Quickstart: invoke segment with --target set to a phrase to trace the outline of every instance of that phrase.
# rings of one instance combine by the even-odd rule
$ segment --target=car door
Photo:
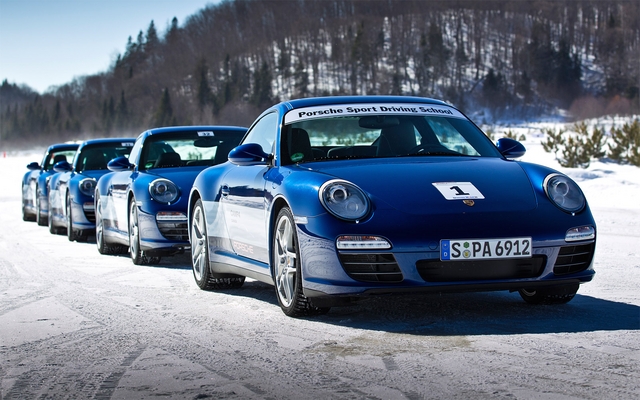
[[[221,187],[221,206],[226,219],[228,233],[234,252],[238,255],[269,264],[268,242],[267,203],[265,185],[265,176],[269,170],[269,165],[252,165],[233,168],[224,177]],[[274,112],[264,116],[252,127],[242,144],[255,143],[260,145],[265,153],[272,154],[278,126],[278,114]]]

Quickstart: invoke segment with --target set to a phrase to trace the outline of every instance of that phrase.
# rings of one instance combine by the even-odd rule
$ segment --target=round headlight
[[[150,183],[149,188],[149,193],[153,199],[159,202],[168,204],[174,202],[178,198],[179,192],[177,186],[172,182],[166,179],[157,179]]]
[[[584,195],[576,183],[566,176],[559,174],[551,174],[545,178],[544,185],[545,192],[551,201],[564,211],[574,213],[583,209],[586,203]]]
[[[96,185],[96,180],[92,178],[84,178],[86,179],[82,179],[79,183],[79,188],[80,192],[88,196],[93,196],[95,191]]]
[[[369,212],[370,205],[369,200],[363,191],[353,184],[340,180],[332,180],[323,184],[319,192],[320,200],[324,207],[333,215],[341,219],[352,221],[356,221],[366,216]]]

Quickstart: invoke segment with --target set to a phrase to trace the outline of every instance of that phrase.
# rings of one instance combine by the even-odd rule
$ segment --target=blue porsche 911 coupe
[[[104,175],[98,180],[95,193],[96,241],[99,253],[111,254],[129,251],[134,265],[158,263],[162,256],[170,256],[189,250],[187,211],[188,196],[195,178],[204,168],[226,162],[229,151],[238,144],[248,128],[226,126],[184,126],[151,129],[140,134],[133,145],[129,157],[116,157],[106,165],[111,172]]]
[[[331,306],[349,303],[373,295],[392,293],[515,290],[529,303],[566,303],[574,297],[580,284],[592,280],[596,225],[580,187],[566,175],[539,165],[514,161],[525,153],[524,145],[506,137],[494,143],[459,110],[441,101],[426,98],[387,96],[359,96],[300,99],[282,102],[263,112],[250,128],[242,143],[229,153],[229,163],[206,169],[196,177],[189,199],[189,226],[193,271],[197,285],[203,289],[239,288],[247,277],[274,285],[280,308],[291,317],[326,313]]]
[[[89,233],[93,233],[95,229],[94,194],[97,181],[101,176],[109,172],[106,165],[112,158],[128,156],[136,139],[130,138],[104,138],[102,139],[91,139],[80,144],[72,163],[61,161],[55,164],[53,168],[58,173],[52,176],[48,183],[48,223],[50,232],[54,234],[66,232],[69,241],[86,241]]]
[[[28,172],[24,175],[22,182],[22,216],[24,221],[31,221],[35,220],[39,225],[43,226],[47,225],[48,205],[47,180],[56,173],[53,169],[53,165],[60,161],[65,161],[73,159],[79,144],[75,143],[60,143],[49,146],[44,153],[41,163],[33,162],[27,165]]]

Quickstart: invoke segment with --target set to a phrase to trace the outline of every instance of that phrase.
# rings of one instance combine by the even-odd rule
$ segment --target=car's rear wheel
[[[61,228],[54,225],[54,220],[49,209],[48,214],[48,215],[46,220],[49,231],[52,234],[60,234],[64,233]]]
[[[135,200],[132,199],[129,205],[129,251],[132,261],[136,265],[146,265],[159,263],[161,259],[160,257],[150,257],[144,254],[144,253],[141,249],[140,242],[139,227],[138,212]]]
[[[577,282],[576,284],[562,285],[550,287],[532,288],[523,288],[518,291],[524,301],[530,304],[565,304],[572,300],[575,296],[579,288],[579,284]]]
[[[235,289],[239,288],[244,284],[245,276],[236,276],[221,278],[214,277],[210,269],[209,262],[209,250],[208,239],[204,209],[202,201],[198,199],[192,211],[191,228],[190,242],[191,240],[192,268],[197,286],[204,290],[214,290]]]
[[[39,226],[47,226],[48,224],[48,217],[47,219],[43,218],[41,208],[41,204],[40,197],[37,193],[38,189],[36,186],[36,193],[35,200],[36,216],[35,214],[36,221]]]
[[[22,217],[23,221],[34,221],[36,220],[36,216],[28,212],[25,205],[25,198],[23,197],[22,202],[23,203],[22,208]],[[22,190],[23,196],[24,196],[25,190],[26,192],[25,186],[27,186],[23,184],[22,186]]]
[[[83,233],[79,233],[73,229],[73,217],[72,213],[71,200],[69,194],[67,194],[66,199],[66,222],[67,236],[69,241],[73,241],[84,242],[87,240],[87,236]]]
[[[315,307],[303,293],[301,270],[301,260],[296,229],[292,213],[289,208],[285,207],[280,210],[277,216],[273,234],[272,257],[273,273],[276,293],[280,307],[287,316],[296,317],[324,314],[330,310],[326,307]]]

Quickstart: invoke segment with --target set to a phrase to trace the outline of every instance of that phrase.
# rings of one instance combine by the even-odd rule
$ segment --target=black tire
[[[47,226],[49,218],[44,219],[41,212],[40,197],[37,192],[38,192],[38,188],[36,186],[35,205],[36,213],[35,218],[38,226]]]
[[[97,248],[99,253],[106,255],[123,254],[128,252],[128,247],[116,244],[112,244],[107,242],[104,236],[104,222],[102,218],[102,201],[100,197],[96,192],[95,207],[96,229],[96,242]]]
[[[273,275],[278,302],[283,312],[290,317],[299,317],[326,314],[330,308],[326,307],[315,307],[303,293],[301,270],[301,261],[296,228],[292,214],[289,208],[283,207],[278,214],[273,232],[272,255]]]
[[[36,216],[28,212],[27,211],[25,205],[24,192],[25,194],[25,186],[27,186],[23,184],[22,187],[23,198],[22,199],[22,220],[25,221],[36,221]]]
[[[541,304],[566,304],[574,298],[579,288],[579,284],[562,285],[550,287],[532,288],[523,288],[519,290],[519,294],[525,302],[536,305]]]
[[[79,236],[74,232],[72,224],[73,219],[72,216],[72,210],[70,202],[70,196],[67,194],[65,202],[66,212],[66,226],[67,236],[68,240],[72,242],[78,240]]]
[[[142,250],[141,250],[138,226],[138,211],[135,203],[135,199],[132,199],[129,204],[129,251],[132,261],[136,265],[145,265],[156,264],[160,262],[161,258],[157,256],[153,257],[146,256]]]
[[[53,221],[53,219],[50,213],[50,211],[46,220],[48,228],[50,233],[56,235],[66,233],[60,227],[54,226]]]
[[[246,277],[242,276],[219,278],[214,277],[210,269],[209,260],[209,248],[208,237],[206,228],[205,213],[202,201],[198,199],[191,213],[191,233],[190,238],[192,261],[192,268],[195,281],[199,288],[203,290],[215,290],[236,289],[241,287],[244,283]]]

